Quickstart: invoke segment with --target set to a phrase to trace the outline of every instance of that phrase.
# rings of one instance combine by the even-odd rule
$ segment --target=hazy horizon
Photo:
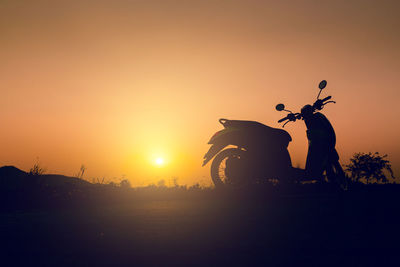
[[[400,127],[395,109],[399,96],[398,74],[400,69],[400,37],[396,33],[400,25],[399,1],[169,1],[0,1],[0,76],[1,82],[0,119],[3,129],[0,133],[0,165],[13,165],[27,171],[38,159],[48,172],[74,176],[82,164],[88,167],[84,177],[126,177],[135,185],[144,185],[178,176],[180,183],[210,183],[209,166],[201,167],[202,159],[209,147],[207,143],[210,137],[223,127],[217,122],[219,118],[254,120],[279,129],[277,121],[284,115],[273,108],[281,102],[294,111],[315,100],[319,81],[326,78],[328,85],[322,96],[332,95],[338,104],[327,106],[323,111],[336,129],[338,151],[344,164],[357,152],[378,152],[389,155],[396,178],[400,173]],[[300,121],[286,126],[293,139],[289,146],[293,165],[304,166],[307,150],[307,142],[304,123]],[[159,167],[154,164],[155,158],[164,158],[165,164]]]

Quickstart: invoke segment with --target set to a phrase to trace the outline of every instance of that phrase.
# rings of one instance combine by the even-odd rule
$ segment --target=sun
[[[165,164],[165,160],[161,157],[157,157],[154,161],[155,165],[160,166],[164,165]]]

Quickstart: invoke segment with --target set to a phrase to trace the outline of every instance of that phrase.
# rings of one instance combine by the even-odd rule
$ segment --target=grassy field
[[[255,193],[238,191],[220,192],[213,190],[179,193],[167,189],[161,190],[154,189],[147,192],[124,191],[124,197],[99,203],[65,205],[61,207],[51,206],[23,209],[3,210],[0,215],[1,258],[2,266],[110,266],[114,265],[129,266],[380,266],[397,265],[400,235],[400,219],[399,212],[400,188],[396,185],[367,186],[350,192],[333,193],[318,189],[299,190],[295,192],[272,194],[260,191]]]

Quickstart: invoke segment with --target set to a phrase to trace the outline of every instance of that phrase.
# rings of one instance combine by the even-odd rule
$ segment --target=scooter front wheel
[[[333,165],[335,169],[337,175],[337,179],[338,183],[342,190],[347,191],[348,189],[348,179],[345,174],[345,173],[342,168],[339,161],[335,161]]]
[[[334,160],[336,161],[331,162],[327,169],[326,168],[326,172],[328,179],[332,182],[334,182],[344,191],[348,190],[348,180],[338,160]]]

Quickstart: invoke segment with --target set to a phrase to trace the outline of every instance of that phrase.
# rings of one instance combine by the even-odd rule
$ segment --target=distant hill
[[[69,185],[80,186],[92,186],[93,184],[79,178],[53,174],[47,174],[32,176],[28,173],[17,168],[13,166],[4,166],[0,168],[0,187],[7,188],[13,188],[30,184],[34,183],[44,185],[51,187],[56,187]]]
[[[26,175],[29,174],[13,166],[2,166],[4,167],[0,167],[0,177],[21,177]]]
[[[60,186],[70,184],[68,185],[75,184],[73,185],[88,186],[92,186],[93,184],[80,178],[53,174],[45,174],[39,176],[42,180],[42,182],[44,182],[49,186]]]

